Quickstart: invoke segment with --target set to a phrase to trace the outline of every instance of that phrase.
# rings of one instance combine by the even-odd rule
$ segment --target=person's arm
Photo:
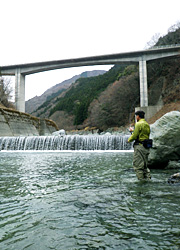
[[[129,137],[128,142],[131,142],[138,138],[139,132],[140,127],[138,123],[137,123],[135,127],[135,129],[132,135]]]

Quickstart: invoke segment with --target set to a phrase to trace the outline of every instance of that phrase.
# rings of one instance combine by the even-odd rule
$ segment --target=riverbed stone
[[[65,136],[66,135],[66,131],[63,129],[56,131],[52,133],[52,135],[57,136]]]
[[[180,184],[180,173],[175,173],[177,174],[173,174],[168,180],[168,183],[173,184]]]
[[[178,111],[173,111],[168,113],[163,116],[153,124],[151,126],[151,131],[150,138],[153,139],[153,148],[150,149],[150,152],[148,160],[148,165],[151,167],[159,168],[160,167],[165,167],[168,165],[169,161],[179,161],[180,159],[180,112]]]

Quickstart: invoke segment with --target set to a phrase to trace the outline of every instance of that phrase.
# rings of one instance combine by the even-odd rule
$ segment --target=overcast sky
[[[180,21],[180,0],[173,0],[169,1],[161,0],[0,0],[0,24],[1,30],[0,49],[0,66],[5,65],[66,59],[108,54],[130,51],[142,50],[155,34],[159,33],[163,35],[167,33],[169,27]],[[46,89],[71,77],[87,70],[98,69],[103,69],[107,70],[111,67],[110,66],[82,67],[78,68],[55,70],[26,76],[26,100],[36,95],[41,95]],[[11,81],[14,83],[14,76]]]

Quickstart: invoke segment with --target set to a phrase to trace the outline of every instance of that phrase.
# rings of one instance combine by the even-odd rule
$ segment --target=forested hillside
[[[81,78],[77,80],[75,85],[69,90],[63,98],[61,98],[57,99],[57,103],[50,111],[50,116],[56,112],[56,111],[61,110],[65,111],[70,114],[74,115],[74,125],[79,125],[83,123],[84,121],[88,116],[88,108],[91,102],[99,96],[101,92],[102,92],[106,89],[108,85],[116,80],[119,74],[119,72],[123,71],[124,67],[120,66],[114,66],[113,68],[108,71],[108,72],[101,76],[94,77],[88,78]]]
[[[138,65],[116,65],[103,75],[95,77],[85,78],[78,79],[69,90],[65,92],[63,96],[59,96],[47,103],[38,110],[38,116],[50,118],[56,122],[60,129],[63,128],[67,130],[78,128],[95,127],[99,128],[103,130],[112,127],[116,127],[123,126],[130,121],[136,106],[139,106],[139,74]],[[180,101],[180,58],[174,59],[166,59],[162,61],[147,62],[147,64],[149,105],[166,104]],[[180,26],[173,26],[169,30],[168,34],[163,37],[159,37],[158,41],[153,45],[158,46],[176,44],[180,44]]]
[[[73,76],[73,77],[62,82],[57,84],[54,86],[48,89],[40,96],[36,96],[25,102],[25,109],[27,113],[34,114],[36,117],[36,112],[40,110],[44,107],[47,107],[49,103],[50,103],[56,100],[54,99],[62,94],[61,93],[68,89],[71,85],[73,83],[78,79],[82,77],[89,77],[101,75],[105,73],[107,71],[101,70],[95,70],[91,71],[87,71],[82,73],[78,75]]]

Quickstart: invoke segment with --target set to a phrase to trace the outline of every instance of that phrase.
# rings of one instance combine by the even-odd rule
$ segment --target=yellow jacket
[[[136,124],[135,127],[135,129],[132,135],[129,137],[128,142],[131,142],[137,139],[140,141],[140,142],[146,140],[144,139],[149,139],[150,132],[150,128],[149,124],[145,121],[146,120],[141,118]]]

